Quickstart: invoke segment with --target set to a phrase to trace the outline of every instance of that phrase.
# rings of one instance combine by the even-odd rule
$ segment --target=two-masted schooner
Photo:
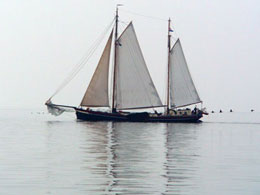
[[[117,121],[140,122],[197,122],[205,113],[196,107],[192,110],[186,107],[195,104],[202,103],[194,84],[189,71],[179,38],[171,47],[170,20],[168,26],[168,44],[167,85],[167,104],[163,105],[150,75],[137,39],[132,21],[118,37],[118,8],[117,6],[114,27],[111,32],[93,76],[81,102],[79,107],[74,107],[55,104],[51,103],[51,98],[45,103],[48,107],[49,111],[56,109],[59,113],[63,112],[62,108],[70,107],[76,110],[77,119],[89,121]],[[159,113],[154,109],[161,107],[165,108],[163,113]],[[140,112],[141,110],[153,108],[155,112]],[[112,86],[109,88],[109,80],[112,76]],[[108,108],[105,110],[98,110],[94,108]],[[113,56],[113,60],[109,59]],[[113,53],[112,50],[112,43],[113,45]]]

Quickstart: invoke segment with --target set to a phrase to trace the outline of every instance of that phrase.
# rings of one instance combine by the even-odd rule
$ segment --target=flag
[[[169,29],[169,32],[173,32],[175,31],[170,28]]]

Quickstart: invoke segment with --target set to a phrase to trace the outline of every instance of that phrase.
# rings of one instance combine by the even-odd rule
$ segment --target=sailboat
[[[134,27],[131,21],[118,37],[118,8],[117,6],[114,27],[111,32],[92,78],[86,91],[78,108],[72,106],[53,104],[50,99],[45,103],[50,111],[54,109],[58,110],[59,114],[63,112],[63,108],[69,107],[74,109],[76,113],[77,119],[88,121],[115,121],[138,122],[198,122],[203,115],[207,113],[203,110],[196,107],[192,110],[186,107],[195,104],[202,103],[191,77],[179,38],[171,47],[170,18],[168,24],[168,49],[167,80],[167,101],[166,106],[162,103],[148,70],[139,44],[137,38]],[[164,108],[164,113],[158,113],[154,108]],[[109,81],[112,77],[112,86],[109,88]],[[144,111],[142,110],[154,109],[153,112]],[[97,110],[97,108],[108,108],[105,110]],[[113,60],[110,59],[113,55]],[[112,71],[109,71],[111,67]]]

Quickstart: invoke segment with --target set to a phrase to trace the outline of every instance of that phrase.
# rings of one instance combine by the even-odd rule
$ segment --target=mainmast
[[[166,110],[167,109],[166,113],[169,114],[170,106],[170,100],[169,102],[170,96],[170,58],[171,42],[171,37],[170,30],[171,32],[170,26],[171,20],[169,17],[168,24],[168,57],[167,72],[167,106]]]
[[[118,13],[118,6],[119,6],[121,5],[117,5],[116,10],[115,26],[115,30],[114,47],[114,62],[113,79],[113,89],[112,94],[113,92],[112,97],[112,112],[116,112],[115,101],[115,92],[116,78],[116,74],[117,58],[117,51],[118,39],[117,41],[118,37],[118,16],[119,18]]]

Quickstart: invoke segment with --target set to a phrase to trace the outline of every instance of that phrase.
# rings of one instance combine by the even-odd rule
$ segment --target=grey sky
[[[0,5],[0,62],[1,66],[0,79],[0,106],[11,107],[41,107],[68,74],[75,64],[80,60],[91,44],[109,23],[113,19],[116,3],[123,3],[124,6],[120,12],[121,20],[127,22],[133,20],[137,35],[152,77],[160,95],[164,97],[164,79],[166,63],[167,29],[167,21],[155,20],[131,14],[126,10],[146,15],[167,19],[171,17],[175,31],[181,40],[191,73],[204,104],[211,110],[221,108],[226,109],[231,108],[242,111],[254,108],[260,110],[259,98],[260,94],[259,78],[260,52],[259,48],[260,42],[260,2],[256,0],[199,0],[195,1],[187,0],[133,0],[129,1],[91,0],[29,0],[25,1],[17,0],[1,0]],[[56,97],[56,103],[79,104],[95,67],[94,57],[92,63],[88,64],[71,84]]]

